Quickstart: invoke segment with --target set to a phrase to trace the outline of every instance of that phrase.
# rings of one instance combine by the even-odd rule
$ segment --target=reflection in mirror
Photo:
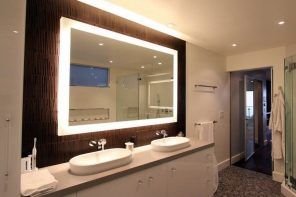
[[[169,117],[173,117],[173,66],[174,56],[170,54],[143,47],[102,36],[71,28],[70,88],[69,99],[69,125],[80,125],[122,121],[151,119]]]
[[[144,126],[177,122],[177,101],[178,51],[139,39],[114,32],[67,18],[62,17],[60,20],[60,48],[58,84],[58,135],[67,135],[110,130]]]

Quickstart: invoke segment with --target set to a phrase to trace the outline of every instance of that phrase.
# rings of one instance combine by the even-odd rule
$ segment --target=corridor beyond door
[[[271,136],[268,127],[269,118],[271,106],[271,69],[260,69],[262,70],[244,71],[232,72],[231,75],[231,164],[251,170],[271,175],[272,171],[271,144]]]

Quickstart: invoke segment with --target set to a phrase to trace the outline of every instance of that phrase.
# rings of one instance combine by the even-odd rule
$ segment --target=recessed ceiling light
[[[162,62],[158,62],[158,65],[162,65]]]
[[[103,43],[99,43],[99,46],[103,46],[105,44]]]
[[[14,34],[18,34],[19,32],[16,30],[13,31]]]
[[[280,21],[279,20],[278,25],[284,25],[285,23],[285,21]]]
[[[113,63],[112,59],[111,61],[110,59],[109,63]]]
[[[139,67],[142,69],[144,69],[146,67],[143,65]]]
[[[175,24],[171,23],[169,23],[166,25],[170,28],[176,27],[175,26]]]
[[[236,47],[238,45],[234,43],[233,42],[232,47]]]
[[[157,57],[158,56],[154,55],[153,58],[156,59]]]

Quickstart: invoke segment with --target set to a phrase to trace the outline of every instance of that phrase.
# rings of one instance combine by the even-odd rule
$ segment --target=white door
[[[166,187],[166,173],[164,164],[158,165],[154,167],[139,171],[132,174],[103,183],[94,186],[77,192],[77,197],[115,197],[119,196],[134,197],[165,197],[167,188]]]
[[[114,197],[120,196],[135,197],[144,196],[146,189],[145,184],[144,175],[142,171],[140,171],[132,174],[103,183],[98,183],[98,184],[94,186],[77,192],[77,197]]]
[[[212,156],[210,153],[213,149],[205,149],[207,150],[200,151],[187,156],[182,157],[168,163],[168,197],[207,197],[212,196],[213,176]]]
[[[245,99],[244,97],[245,103],[244,111],[245,117],[245,160],[247,161],[254,153],[255,146],[254,142],[255,140],[255,130],[254,111],[255,113],[254,106],[254,80],[246,75],[244,77],[244,91]]]
[[[167,193],[167,170],[166,172],[167,167],[166,162],[165,164],[161,164],[151,168],[145,170],[145,179],[147,188],[144,196],[142,197],[166,197]]]

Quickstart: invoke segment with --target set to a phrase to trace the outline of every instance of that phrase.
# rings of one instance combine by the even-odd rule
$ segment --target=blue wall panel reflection
[[[70,85],[73,86],[78,86],[97,87],[108,87],[109,77],[109,69],[107,68],[96,67],[88,66],[83,65],[71,64],[70,69]]]

